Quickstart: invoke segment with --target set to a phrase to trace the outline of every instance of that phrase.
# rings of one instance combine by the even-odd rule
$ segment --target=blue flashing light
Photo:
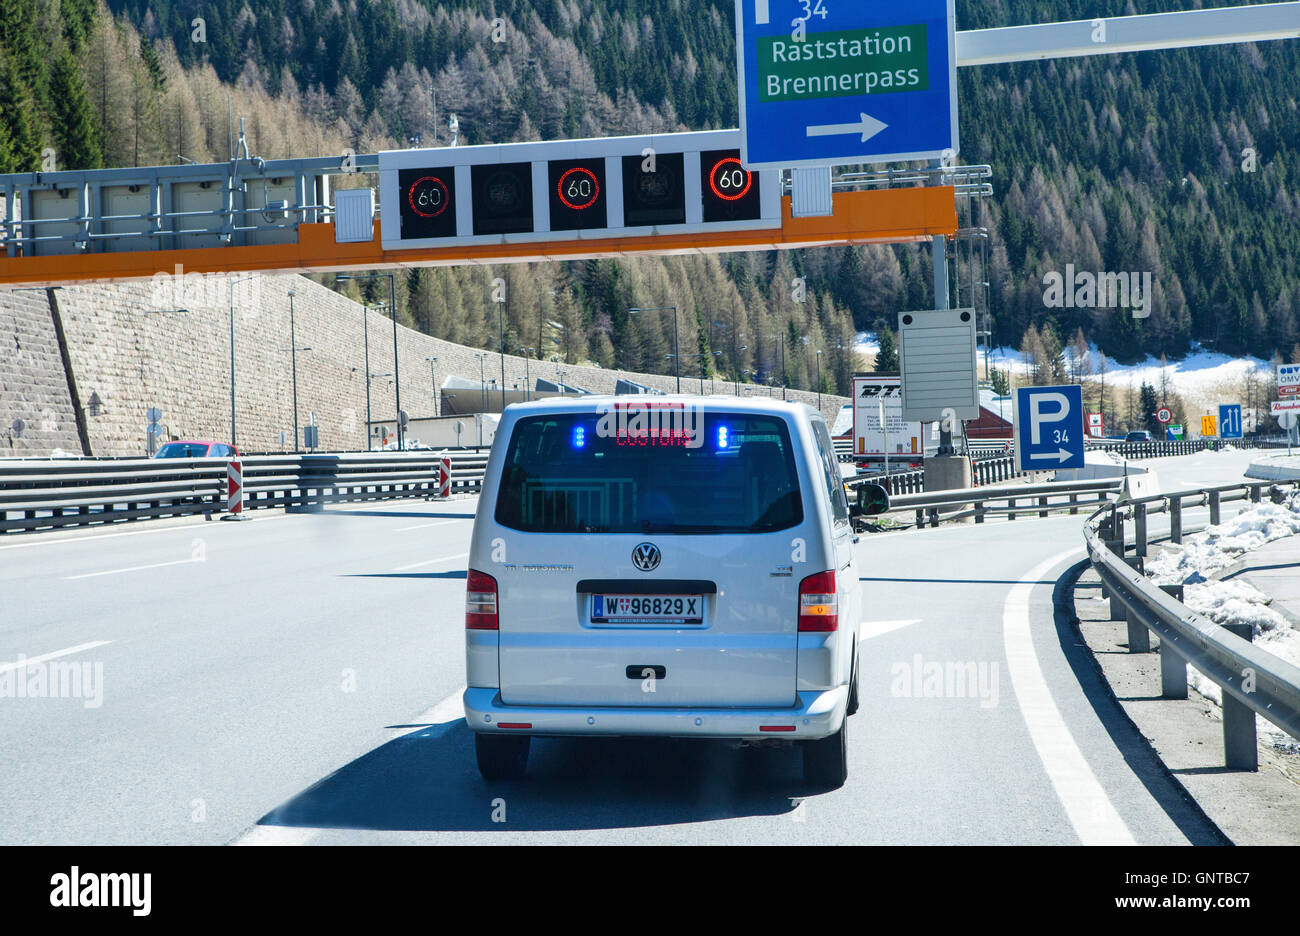
[[[717,434],[717,447],[721,450],[729,448],[729,431],[727,426],[723,425],[718,427]]]
[[[585,447],[586,437],[586,432],[585,427],[580,425],[575,427],[573,437],[573,447],[577,449],[581,449]]]

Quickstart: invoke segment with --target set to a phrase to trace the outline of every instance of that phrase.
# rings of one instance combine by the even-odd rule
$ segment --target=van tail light
[[[827,571],[802,579],[799,590],[799,614],[798,631],[803,632],[830,632],[838,630],[838,600],[835,575],[835,571]]]
[[[498,607],[498,592],[496,580],[490,575],[471,569],[467,575],[466,606],[466,629],[485,630],[499,630]]]

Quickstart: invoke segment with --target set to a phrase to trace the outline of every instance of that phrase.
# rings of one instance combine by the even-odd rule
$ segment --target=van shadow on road
[[[405,734],[362,756],[271,811],[258,824],[291,827],[393,831],[543,831],[633,828],[752,816],[776,816],[795,811],[794,797],[814,793],[802,780],[800,751],[796,748],[736,750],[716,742],[663,739],[533,739],[528,774],[521,782],[487,783],[477,773],[472,734],[462,719]],[[505,799],[507,823],[492,823],[493,799]]]

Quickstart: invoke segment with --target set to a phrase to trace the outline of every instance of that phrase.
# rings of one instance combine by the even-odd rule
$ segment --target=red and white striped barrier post
[[[227,462],[227,480],[226,515],[221,518],[224,520],[239,520],[243,519],[242,513],[244,496],[242,474],[242,461],[237,459]]]
[[[449,497],[451,488],[451,460],[449,456],[443,455],[440,460],[439,497],[444,499]]]

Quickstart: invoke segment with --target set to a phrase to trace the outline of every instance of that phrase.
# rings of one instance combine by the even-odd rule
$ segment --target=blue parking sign
[[[1026,471],[1084,468],[1085,439],[1082,388],[1076,384],[1067,386],[1018,388],[1016,395],[1015,429],[1019,470]]]
[[[1219,438],[1224,439],[1243,439],[1242,407],[1239,405],[1220,405],[1219,410]]]

